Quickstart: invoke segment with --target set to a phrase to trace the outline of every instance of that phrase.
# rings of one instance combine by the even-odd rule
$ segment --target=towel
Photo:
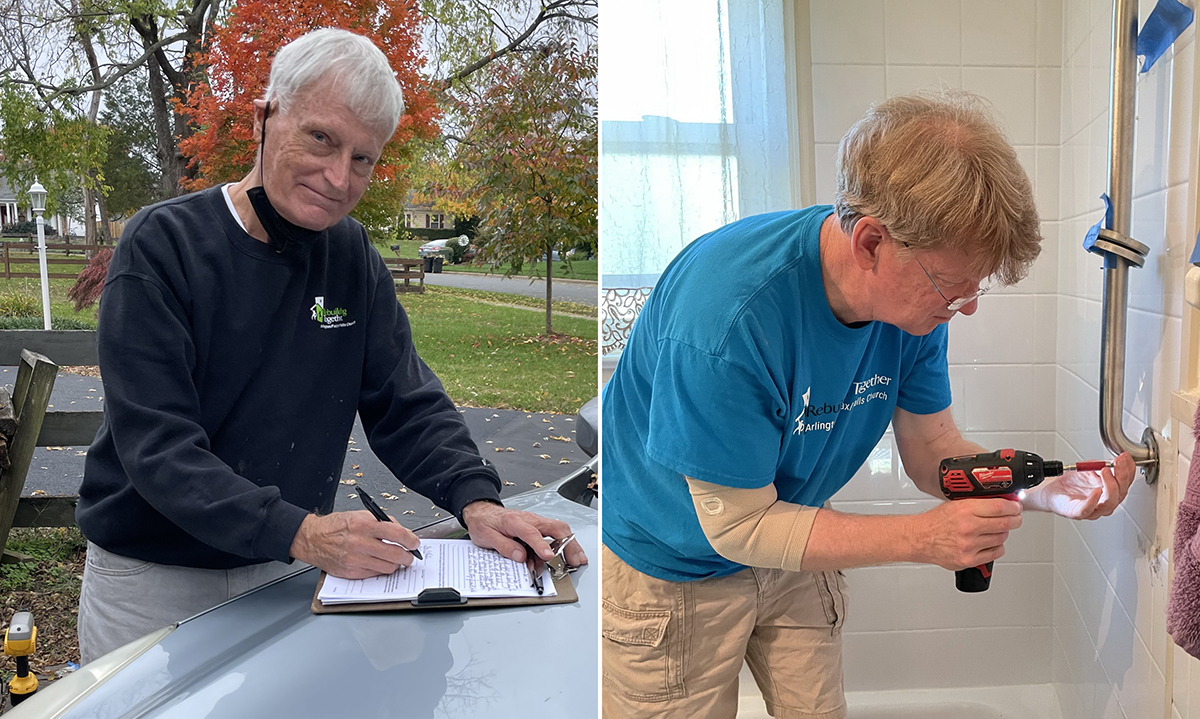
[[[1184,497],[1178,509],[1173,547],[1173,556],[1175,560],[1175,579],[1170,589],[1167,613],[1167,628],[1174,641],[1190,655],[1200,658],[1200,534],[1197,530],[1200,526],[1200,405],[1193,423],[1193,434],[1196,444],[1188,476]]]

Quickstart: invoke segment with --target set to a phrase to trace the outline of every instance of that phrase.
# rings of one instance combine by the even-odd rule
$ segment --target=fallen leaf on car
[[[493,444],[495,443],[491,440],[486,440],[485,443],[489,444]]]
[[[344,479],[339,481],[341,482],[339,483],[346,485],[356,485],[356,480],[352,479]]]
[[[503,481],[503,485],[506,486],[515,486],[515,483],[510,481]]]
[[[534,442],[532,446],[535,447],[540,447],[542,443],[538,442]]]
[[[398,491],[402,493],[407,493],[409,489],[401,487]]]
[[[571,442],[572,440],[565,436],[551,436],[550,439],[566,442]]]
[[[352,469],[359,469],[360,467],[360,466],[356,464],[352,464]]]
[[[402,514],[407,515],[416,513],[413,511],[415,510],[405,510]]]
[[[550,423],[550,420],[543,418],[542,421],[544,423]]]
[[[503,450],[506,452],[513,452],[516,450],[515,449],[511,447],[507,447]]]
[[[355,476],[360,478],[363,477],[363,473],[362,472],[358,472],[354,474],[356,475]]]
[[[353,499],[358,497],[358,495],[353,493],[347,495],[348,497],[349,498]]]
[[[46,491],[38,489],[40,490],[34,490],[31,494],[31,496],[39,496],[46,495]]]
[[[540,488],[544,486],[539,482],[535,481],[531,483],[533,487]]]
[[[542,454],[538,456],[540,457],[538,458],[545,459],[551,459],[551,456],[547,454]]]
[[[360,452],[361,450],[362,449],[354,448],[349,448],[349,450],[347,451],[354,452]]]
[[[571,461],[567,458],[564,458],[560,459],[559,464],[569,464]]]
[[[381,495],[384,498],[390,500],[397,500],[400,498],[387,492],[382,492]]]

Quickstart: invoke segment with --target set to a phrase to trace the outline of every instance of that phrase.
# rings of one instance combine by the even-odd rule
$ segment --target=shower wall
[[[1186,474],[1192,447],[1169,439],[1182,433],[1170,413],[1170,396],[1179,381],[1183,270],[1192,242],[1187,224],[1194,74],[1194,29],[1189,29],[1148,74],[1139,75],[1132,235],[1153,248],[1144,268],[1131,270],[1125,430],[1136,439],[1147,425],[1168,437],[1163,482],[1152,488],[1138,478],[1126,502],[1111,518],[1079,523],[1028,512],[1023,528],[1012,535],[989,593],[972,596],[956,593],[949,573],[934,567],[902,565],[848,571],[851,594],[846,633],[847,689],[1054,683],[1067,719],[1168,717],[1168,693],[1175,696],[1174,716],[1200,719],[1200,664],[1173,647],[1165,631],[1166,571],[1173,482]],[[988,447],[1017,446],[1067,461],[1108,455],[1098,435],[1098,382],[1102,283],[1100,259],[1081,250],[1082,234],[1102,216],[1100,194],[1106,190],[1111,0],[810,0],[817,200],[828,203],[834,194],[836,141],[870,104],[900,92],[945,86],[977,91],[991,102],[1033,183],[1042,222],[1043,252],[1026,281],[981,300],[976,316],[955,318],[950,327],[954,417],[967,437]],[[833,500],[835,508],[858,512],[921,511],[935,505],[906,479],[891,438],[886,436],[857,477]],[[1146,1],[1138,13],[1144,20],[1155,3]]]
[[[835,155],[839,138],[869,105],[893,95],[920,89],[961,88],[983,95],[991,104],[1035,186],[1046,243],[1027,280],[984,297],[975,316],[957,318],[950,324],[950,365],[956,422],[968,438],[988,447],[1014,446],[1052,455],[1055,449],[1055,409],[1058,228],[1059,87],[1062,61],[1062,2],[1031,0],[811,0],[810,5],[817,201],[830,202],[835,188]],[[934,566],[897,565],[848,571],[850,606],[845,632],[847,689],[853,690],[1050,683],[1051,679],[1054,521],[1048,515],[1029,513],[1021,530],[1011,535],[990,591],[975,596],[956,592],[951,573]],[[834,499],[834,508],[860,513],[925,511],[940,501],[918,492],[902,471],[892,438],[888,435],[856,477]]]

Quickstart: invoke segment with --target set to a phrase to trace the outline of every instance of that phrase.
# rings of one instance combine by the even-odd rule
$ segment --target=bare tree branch
[[[587,15],[576,14],[572,11],[582,8],[597,8],[597,0],[552,0],[543,3],[538,13],[523,31],[513,37],[512,32],[507,26],[502,27],[493,15],[491,22],[509,41],[506,45],[454,72],[439,82],[440,88],[445,90],[496,60],[509,54],[530,49],[522,45],[542,26],[555,19],[566,19],[594,26],[596,22],[595,14]]]

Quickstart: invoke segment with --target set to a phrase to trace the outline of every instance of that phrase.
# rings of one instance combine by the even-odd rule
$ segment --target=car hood
[[[253,591],[183,623],[59,716],[104,718],[131,717],[469,717],[567,717],[597,715],[598,575],[600,554],[596,510],[574,503],[550,488],[506,499],[505,505],[568,521],[592,563],[570,575],[581,600],[574,604],[316,615],[309,610],[319,573],[310,569]],[[441,522],[417,533],[422,536],[448,536],[459,525]],[[46,694],[69,687],[49,686]]]

